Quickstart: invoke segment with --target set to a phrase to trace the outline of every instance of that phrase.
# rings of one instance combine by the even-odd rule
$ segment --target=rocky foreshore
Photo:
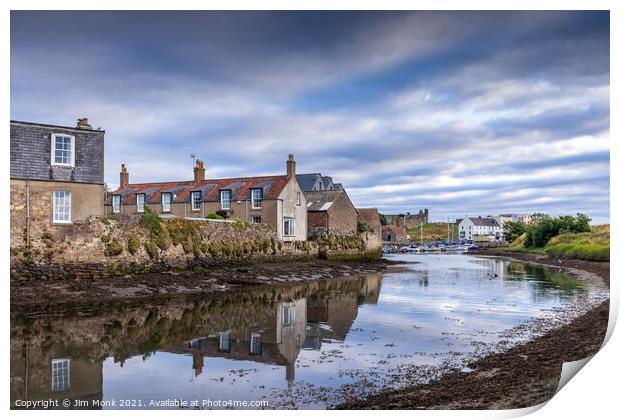
[[[391,262],[381,259],[362,260],[340,261],[318,260],[223,266],[211,268],[196,267],[192,270],[172,271],[146,274],[113,276],[108,278],[90,278],[47,281],[39,279],[28,279],[17,282],[11,282],[11,307],[24,310],[49,306],[82,304],[194,293],[213,293],[251,286],[323,280],[361,275],[378,272],[386,269]]]

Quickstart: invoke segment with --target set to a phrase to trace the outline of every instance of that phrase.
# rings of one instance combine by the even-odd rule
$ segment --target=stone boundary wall
[[[31,247],[11,247],[11,280],[19,283],[32,280],[50,281],[69,278],[82,280],[177,270],[192,269],[198,271],[211,267],[255,263],[313,259],[319,258],[332,259],[367,258],[371,256],[367,251],[363,238],[357,234],[343,235],[327,234],[321,235],[310,241],[281,242],[276,239],[276,230],[267,225],[242,222],[226,223],[180,219],[162,219],[154,215],[146,218],[136,217],[90,217],[85,224],[77,224],[61,231],[47,231],[32,240]]]

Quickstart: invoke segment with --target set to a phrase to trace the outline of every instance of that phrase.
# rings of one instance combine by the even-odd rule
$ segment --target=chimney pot
[[[76,128],[81,129],[92,129],[92,126],[89,124],[88,119],[87,117],[82,117],[77,120],[77,123]]]
[[[121,188],[129,184],[129,174],[126,167],[124,163],[122,165],[121,163],[120,180],[120,186]]]

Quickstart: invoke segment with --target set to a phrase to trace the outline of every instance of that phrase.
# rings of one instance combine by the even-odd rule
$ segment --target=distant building
[[[532,216],[529,214],[499,214],[501,215],[494,217],[502,229],[504,228],[504,223],[509,222],[522,222],[528,224],[532,223]]]
[[[122,164],[120,175],[120,188],[112,194],[106,205],[106,214],[144,214],[146,206],[163,217],[202,218],[211,213],[215,213],[253,223],[264,223],[273,226],[276,230],[278,239],[285,241],[306,240],[307,230],[307,220],[306,201],[295,177],[295,162],[293,154],[289,156],[286,166],[286,175],[281,175],[219,179],[205,179],[205,169],[202,161],[197,161],[194,170],[194,179],[189,181],[130,184],[127,168]]]
[[[499,240],[503,239],[503,233],[500,225],[494,217],[482,217],[466,217],[458,224],[459,238],[462,240],[487,241],[493,238]]]
[[[407,240],[407,232],[405,228],[398,226],[382,226],[382,240],[385,242],[403,242]]]
[[[308,230],[321,230],[330,232],[347,233],[354,233],[357,231],[358,219],[358,215],[356,210],[344,189],[338,190],[309,191],[304,193],[306,199],[308,214]]]
[[[384,215],[387,221],[387,225],[394,226],[398,226],[408,228],[416,228],[421,226],[419,225],[427,224],[429,219],[429,213],[428,209],[423,209],[425,210],[421,210],[416,214],[410,214],[388,215]]]
[[[93,129],[86,118],[80,118],[75,128],[39,123],[16,121],[10,121],[10,190],[11,246],[29,246],[31,238],[40,238],[43,233],[50,231],[61,236],[70,232],[74,224],[84,222],[89,216],[101,216],[104,212],[104,131],[100,129]]]
[[[332,178],[328,176],[323,176],[319,173],[312,173],[310,174],[300,174],[296,175],[297,182],[304,193],[312,191],[322,191],[329,190],[342,189],[342,184],[334,184]]]

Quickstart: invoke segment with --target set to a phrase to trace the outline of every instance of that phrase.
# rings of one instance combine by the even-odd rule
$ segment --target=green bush
[[[147,253],[151,259],[157,260],[159,256],[158,247],[156,242],[152,240],[145,243],[144,246]]]
[[[589,223],[591,219],[585,215],[578,213],[576,217],[570,216],[562,216],[555,218],[542,214],[538,214],[534,215],[534,223],[528,226],[526,231],[527,235],[525,242],[525,247],[545,247],[551,238],[560,234],[569,233],[574,233],[589,232],[590,228]]]
[[[162,220],[157,213],[153,212],[148,206],[145,206],[145,213],[141,217],[139,223],[142,226],[148,229],[151,235],[157,235],[161,228],[161,224]]]
[[[523,222],[515,222],[509,221],[504,223],[503,227],[506,240],[512,242],[519,237],[524,234],[527,230],[527,224]]]
[[[104,243],[109,243],[111,240],[111,236],[108,234],[103,234],[100,239]]]
[[[226,218],[222,216],[215,213],[210,213],[205,216],[206,219],[214,219],[219,220],[224,219]]]
[[[139,237],[136,235],[130,235],[128,239],[128,242],[127,247],[128,251],[131,255],[135,255],[138,250],[139,250],[141,243]]]
[[[121,255],[123,251],[123,246],[121,242],[115,238],[108,243],[107,242],[106,248],[104,252],[104,255],[109,257]]]
[[[157,234],[154,235],[154,239],[157,245],[161,250],[165,250],[169,249],[172,244],[172,241],[168,230],[165,225],[162,224]]]

